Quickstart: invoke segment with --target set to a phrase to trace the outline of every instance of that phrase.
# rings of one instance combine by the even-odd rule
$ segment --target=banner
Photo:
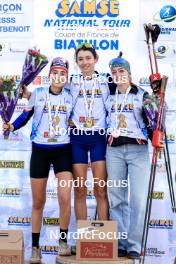
[[[1,0],[0,7],[0,38],[4,39],[11,38],[15,38],[13,39],[20,38],[31,38],[33,33],[33,0],[16,0],[15,2],[12,0]]]
[[[35,46],[39,48],[43,54],[47,55],[51,61],[53,57],[62,56],[69,60],[69,75],[80,72],[75,61],[75,48],[83,41],[90,42],[96,48],[99,58],[96,67],[97,72],[110,73],[109,64],[110,59],[118,56],[120,50],[124,56],[130,63],[133,81],[151,94],[149,78],[150,70],[148,54],[143,27],[144,23],[160,24],[162,32],[156,47],[159,71],[169,77],[166,95],[167,108],[166,119],[167,137],[169,146],[174,185],[175,190],[176,156],[176,105],[176,74],[175,70],[176,46],[176,2],[172,0],[133,0],[78,0],[45,1],[35,0],[1,0],[0,5],[0,76],[5,77],[15,75],[18,83],[21,77],[22,67],[27,49]],[[2,133],[2,120],[0,119],[0,208],[0,229],[22,229],[25,237],[25,259],[30,258],[31,246],[31,211],[32,201],[29,172],[29,166],[31,151],[30,133],[31,129],[31,121],[24,127],[18,131],[11,133],[8,140],[4,140]],[[153,201],[147,248],[146,264],[173,264],[176,254],[176,216],[172,213],[164,158],[161,156],[158,161],[156,178],[153,196]],[[51,166],[47,187],[46,203],[44,211],[44,216],[40,242],[44,262],[54,264],[54,258],[58,253],[59,210],[57,196],[57,181]],[[39,86],[48,86],[49,63],[28,88],[31,92]],[[88,188],[87,196],[88,219],[94,219],[95,215],[96,203],[92,188]],[[27,99],[21,99],[18,103],[11,121],[15,120],[22,112],[27,103]],[[74,197],[72,191],[72,204],[71,219],[69,230],[73,233],[76,229],[74,211]],[[90,166],[87,173],[88,179],[92,180],[92,174]],[[70,239],[70,244],[74,244],[74,239]],[[150,156],[153,152],[150,144]]]
[[[176,37],[176,5],[175,0],[171,0],[167,1],[163,0],[152,0],[154,1],[148,0],[142,0],[140,4],[140,9],[141,27],[141,32],[139,33],[142,33],[142,25],[145,23],[149,24],[147,23],[158,24],[161,28],[161,32],[160,41],[175,41]]]

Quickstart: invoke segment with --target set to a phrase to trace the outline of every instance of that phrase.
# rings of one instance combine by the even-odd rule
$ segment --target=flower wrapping
[[[143,106],[144,110],[144,111],[148,120],[149,124],[153,131],[155,131],[157,125],[158,115],[158,110],[160,103],[160,96],[158,94],[154,95],[150,95],[148,94],[144,96]],[[162,123],[162,127],[164,128],[165,121],[166,105],[165,103],[164,107],[163,111],[164,111]]]
[[[5,79],[1,78],[0,81],[0,114],[4,122],[8,123],[10,120],[14,112],[17,103],[19,98],[21,98],[22,94],[22,90],[24,85],[26,86],[30,84],[36,77],[46,65],[47,65],[48,61],[47,57],[41,54],[40,54],[39,50],[33,49],[29,49],[26,56],[25,61],[23,65],[22,72],[22,77],[20,82],[18,86],[13,78],[9,79]],[[9,134],[9,131],[5,131],[3,135],[7,138]]]

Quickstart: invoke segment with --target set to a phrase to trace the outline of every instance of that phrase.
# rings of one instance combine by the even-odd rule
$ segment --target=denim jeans
[[[110,211],[110,219],[118,221],[118,231],[122,235],[125,231],[127,234],[127,239],[119,238],[119,249],[130,251],[135,251],[140,253],[141,249],[141,245],[145,213],[148,190],[149,179],[150,175],[150,163],[148,149],[148,145],[127,144],[125,145],[115,147],[107,146],[106,158],[106,162],[108,175],[108,180],[115,181],[119,183],[123,186],[122,181],[126,180],[128,183],[126,187],[121,187],[116,184],[116,186],[110,187],[107,188]]]

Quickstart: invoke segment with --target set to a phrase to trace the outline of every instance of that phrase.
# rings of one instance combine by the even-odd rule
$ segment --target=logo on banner
[[[172,36],[176,31],[175,22],[174,24],[176,17],[176,8],[174,6],[170,5],[166,5],[162,7],[161,10],[156,13],[155,14],[153,17],[153,21],[157,23],[160,23],[161,30],[161,34],[168,35]],[[174,36],[173,37],[174,39]]]
[[[142,86],[150,86],[150,81],[149,77],[141,77],[139,80],[139,85]]]
[[[21,79],[20,75],[0,75],[0,78],[6,79],[10,79],[12,78],[17,82],[15,83],[19,83]]]
[[[27,105],[24,103],[18,103],[15,108],[15,112],[21,112],[19,113],[23,112],[24,109]]]
[[[44,246],[39,247],[41,248],[41,253],[44,254],[50,254],[57,255],[58,253],[58,251],[59,247],[57,246],[51,246],[47,245],[49,246],[46,245]]]
[[[173,229],[173,220],[169,219],[167,220],[163,219],[155,220],[157,219],[154,219],[150,220],[150,222],[149,227],[151,228],[166,229]]]
[[[10,4],[4,3],[6,4],[1,4],[0,7],[0,13],[8,13],[12,12],[10,13],[18,12],[22,12],[22,4]]]
[[[169,144],[174,144],[175,142],[175,135],[173,134],[167,133],[167,140]]]
[[[174,21],[174,20],[176,17],[176,8],[174,6],[170,5],[165,5],[167,6],[163,6],[161,10],[154,15],[154,20],[160,22],[170,22]]]
[[[54,218],[44,217],[43,220],[43,225],[54,225],[58,226],[60,223],[60,218]]]
[[[71,3],[71,2],[67,0],[63,0],[58,5],[58,7],[56,11],[56,15],[59,17],[65,17],[63,16],[69,17],[73,16],[78,17],[95,17],[93,16],[100,17],[107,16],[112,17],[116,17],[119,15],[119,11],[118,4],[119,6],[119,1],[115,0],[101,0],[98,4],[96,0],[89,1],[85,0],[81,0],[80,5],[76,0]]]
[[[164,198],[164,192],[153,192],[152,197],[154,199],[163,200]]]
[[[11,168],[20,169],[24,169],[24,161],[12,161],[0,160],[0,168]]]
[[[55,34],[54,47],[57,50],[65,50],[76,49],[77,46],[83,42],[87,42],[93,45],[95,49],[100,50],[118,50],[119,45],[118,40],[119,35],[116,29],[123,28],[129,28],[131,24],[131,20],[127,19],[119,18],[120,11],[119,6],[119,1],[115,0],[86,0],[78,1],[74,0],[70,1],[66,0],[63,0],[58,3],[54,12],[55,17],[45,19],[44,24],[44,28],[56,28]]]
[[[166,254],[164,250],[160,250],[157,248],[147,248],[146,251],[146,256],[163,257],[161,256],[164,255]]]
[[[34,85],[49,85],[50,84],[50,80],[48,76],[42,76],[38,75],[34,80],[32,83]]]
[[[47,192],[47,198],[53,199],[57,199],[57,192],[53,189],[48,189]]]
[[[94,192],[93,190],[87,190],[87,199],[91,199],[94,200],[95,199]]]
[[[169,46],[166,46],[162,45],[158,47],[157,50],[156,54],[158,59],[161,59],[166,57],[166,53],[168,52],[169,48]]]
[[[31,223],[31,217],[22,217],[10,216],[8,220],[8,225],[12,225],[23,226],[29,226]]]
[[[3,0],[5,1],[1,1],[0,8],[0,27],[1,37],[3,38],[7,37],[4,35],[10,35],[15,38],[21,37],[30,37],[32,34],[32,16],[31,16],[33,5],[32,6],[32,1],[19,1],[24,3],[7,3],[10,2],[20,2],[18,1],[7,1]]]
[[[22,190],[18,188],[0,188],[0,197],[14,197],[12,198],[19,197],[21,194]]]

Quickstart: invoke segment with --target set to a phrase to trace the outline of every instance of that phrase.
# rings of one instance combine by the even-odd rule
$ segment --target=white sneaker
[[[69,245],[65,242],[64,243],[61,239],[59,242],[59,256],[71,256],[71,249]]]
[[[32,249],[30,261],[29,263],[34,263],[38,264],[39,262],[39,264],[42,263],[41,260],[42,257],[40,248],[36,247],[32,247]]]

